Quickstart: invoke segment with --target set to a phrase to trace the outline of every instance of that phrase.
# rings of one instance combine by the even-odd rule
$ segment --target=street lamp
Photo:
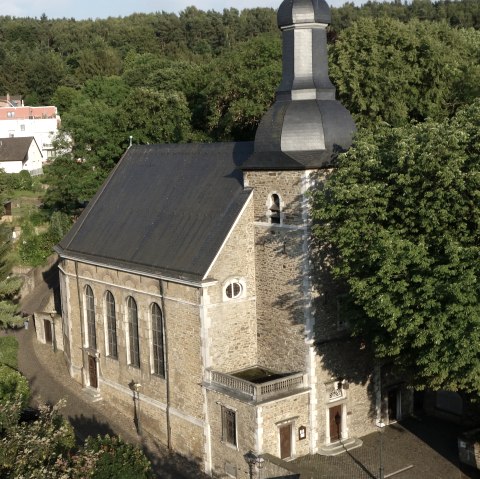
[[[137,431],[140,436],[141,433],[141,421],[140,400],[140,390],[142,386],[140,383],[135,383],[135,381],[132,385],[132,388],[134,392],[134,396],[135,412],[137,416]]]
[[[384,479],[384,475],[383,454],[383,434],[385,426],[385,424],[381,418],[377,420],[376,425],[379,429],[380,439],[380,460],[379,475],[379,479]]]
[[[264,458],[256,454],[252,451],[251,450],[245,454],[244,458],[247,463],[249,467],[249,475],[250,479],[253,479],[253,473],[255,465],[258,470],[261,470],[264,465]]]

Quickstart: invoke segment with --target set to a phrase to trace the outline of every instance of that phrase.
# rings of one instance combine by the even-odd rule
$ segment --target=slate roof
[[[253,150],[253,142],[198,144],[176,144],[133,146],[128,150],[72,228],[57,246],[56,250],[60,255],[141,272],[151,273],[189,281],[199,281],[203,279],[252,190],[243,188],[242,174],[239,168]]]
[[[5,162],[18,161],[25,162],[28,158],[28,151],[33,140],[34,142],[34,137],[9,137],[7,138],[0,138],[0,162]]]

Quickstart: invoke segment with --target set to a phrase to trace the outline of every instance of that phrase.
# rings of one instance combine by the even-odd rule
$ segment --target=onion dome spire
[[[278,9],[277,18],[278,25],[282,32],[283,52],[282,80],[276,94],[276,101],[262,119],[256,133],[254,153],[244,165],[244,169],[291,169],[322,168],[330,165],[338,153],[347,149],[351,144],[355,126],[351,115],[335,98],[335,89],[328,76],[327,36],[326,29],[331,20],[330,10],[325,0],[284,0]]]

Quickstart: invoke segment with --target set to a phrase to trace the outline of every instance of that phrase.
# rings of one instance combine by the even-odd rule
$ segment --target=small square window
[[[22,124],[20,126],[21,131],[25,131],[25,126],[26,125]]]
[[[222,424],[222,441],[233,446],[237,446],[236,429],[236,413],[235,411],[224,406],[221,406]]]
[[[14,111],[11,111],[7,112],[7,117],[9,118],[13,118],[15,117],[15,113]]]

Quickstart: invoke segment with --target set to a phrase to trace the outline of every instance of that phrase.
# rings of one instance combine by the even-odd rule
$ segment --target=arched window
[[[115,306],[115,301],[113,295],[110,291],[106,291],[105,302],[107,325],[107,329],[108,349],[107,353],[109,357],[117,359],[118,358],[117,343],[116,315]]]
[[[152,333],[153,357],[153,373],[165,378],[164,344],[164,332],[163,317],[162,312],[157,303],[153,303],[151,307]]]
[[[270,223],[275,224],[280,224],[281,222],[281,207],[280,198],[278,194],[272,194],[270,198],[269,215],[270,219]]]
[[[97,348],[96,338],[95,317],[95,311],[94,296],[91,287],[87,285],[85,289],[85,302],[87,325],[87,330],[88,346],[93,349]]]
[[[129,333],[129,364],[136,367],[140,367],[140,359],[139,340],[138,317],[137,305],[135,301],[132,297],[128,297],[127,302],[128,331]]]

